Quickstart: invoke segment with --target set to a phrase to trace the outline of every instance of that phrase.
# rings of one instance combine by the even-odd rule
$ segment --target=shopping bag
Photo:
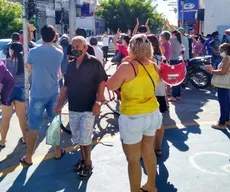
[[[60,115],[59,115],[55,117],[51,123],[47,130],[46,137],[46,144],[54,146],[59,146],[60,144],[60,126],[61,122],[60,119]]]

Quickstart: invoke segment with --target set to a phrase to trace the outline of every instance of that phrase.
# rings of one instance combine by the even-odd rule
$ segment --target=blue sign
[[[199,0],[184,0],[184,20],[195,20],[195,16],[197,11],[198,11],[199,7]],[[181,4],[182,0],[178,0],[178,20],[182,21],[181,20],[182,16],[182,6]]]

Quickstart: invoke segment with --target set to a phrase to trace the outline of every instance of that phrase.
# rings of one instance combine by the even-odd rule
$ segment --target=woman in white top
[[[160,112],[163,113],[167,111],[168,109],[166,101],[166,86],[164,82],[162,81],[161,81],[155,91],[155,94],[157,98],[158,102],[160,106]],[[152,34],[147,36],[152,45],[154,50],[154,59],[156,64],[159,65],[160,65],[161,61],[165,58],[162,53],[160,47],[160,43],[158,39],[155,35]],[[156,134],[155,152],[158,157],[161,157],[162,155],[162,151],[161,146],[163,139],[164,133],[164,129],[163,122],[160,129],[157,129]]]
[[[218,100],[220,105],[220,117],[218,122],[214,125],[212,125],[212,128],[219,129],[225,129],[227,128],[226,125],[230,125],[230,99],[229,90],[230,89],[226,88],[217,87],[218,96]],[[217,69],[215,69],[211,66],[209,66],[207,67],[207,71],[214,75],[221,76],[228,75],[226,74],[230,73],[230,44],[226,43],[220,45],[219,51],[220,49],[220,54],[222,57],[223,58],[221,62],[218,66]],[[228,78],[225,79],[228,80]]]

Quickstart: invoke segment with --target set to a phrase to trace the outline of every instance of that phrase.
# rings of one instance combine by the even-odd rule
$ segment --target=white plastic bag
[[[54,146],[59,146],[60,144],[60,128],[61,120],[60,122],[60,117],[59,115],[55,117],[51,123],[47,130],[46,137],[46,144]]]

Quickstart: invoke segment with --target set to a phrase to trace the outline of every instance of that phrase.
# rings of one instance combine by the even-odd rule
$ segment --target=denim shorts
[[[12,92],[8,100],[8,104],[11,105],[13,101],[25,102],[25,91],[24,87],[15,87]]]
[[[119,128],[121,141],[125,144],[129,144],[129,145],[138,143],[142,140],[143,136],[154,136],[157,129],[160,129],[162,122],[163,117],[159,110],[158,110],[151,113],[140,115],[134,115],[130,116],[124,115],[120,115],[119,120]]]
[[[49,97],[43,98],[37,98],[31,97],[29,107],[29,126],[30,130],[34,130],[35,131],[39,129],[40,129],[42,122],[43,118],[43,114],[46,109],[47,114],[49,117],[50,122],[52,122],[52,121],[56,114],[55,115],[54,109],[57,101],[58,95],[59,94],[55,94],[55,95]]]

